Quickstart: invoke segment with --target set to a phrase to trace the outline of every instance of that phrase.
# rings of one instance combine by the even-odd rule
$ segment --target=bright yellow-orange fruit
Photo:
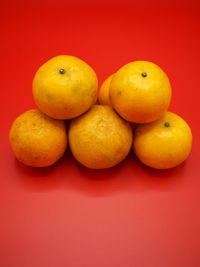
[[[32,86],[33,90],[33,96],[36,103],[40,110],[48,115],[53,118],[60,119],[70,119],[80,115],[86,111],[96,102],[97,96],[97,92],[98,82],[96,74],[92,68],[86,63],[80,59],[76,57],[68,55],[61,55],[53,58],[48,61],[41,66],[36,73],[33,82]]]
[[[99,90],[98,100],[100,104],[104,105],[108,105],[111,106],[110,97],[109,91],[110,83],[114,74],[113,74],[109,76],[104,80],[104,81],[101,86]]]
[[[128,154],[132,144],[132,131],[129,123],[125,121],[119,116],[117,115],[111,107],[104,105],[94,105],[88,112],[73,120],[72,121],[69,130],[69,142],[71,150],[74,156],[80,163],[89,168],[94,169],[100,169],[112,167],[122,161]]]
[[[151,122],[161,117],[167,109],[170,103],[171,95],[171,88],[169,80],[167,76],[163,70],[158,66],[152,62],[144,61],[135,61],[125,65],[118,70],[113,77],[110,84],[110,97],[111,103],[115,110],[125,119],[131,122],[138,123],[146,123]]]
[[[56,120],[49,117],[36,109],[32,109],[27,111],[22,114],[14,121],[10,130],[9,137],[10,143],[13,151],[17,159],[21,162],[27,165],[35,167],[43,167],[51,165],[61,158],[65,151],[67,143],[67,137],[65,123],[62,121]]]
[[[192,145],[192,135],[191,130],[187,123],[179,116],[171,112],[166,112],[164,116],[158,120],[154,122],[148,124],[140,125],[136,128],[134,142],[134,150],[138,158],[146,165],[156,169],[165,169],[174,167],[180,164],[187,158],[190,153]]]

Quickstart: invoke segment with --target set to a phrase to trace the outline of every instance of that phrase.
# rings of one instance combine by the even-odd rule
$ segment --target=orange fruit
[[[70,119],[78,116],[86,111],[96,102],[97,96],[97,92],[98,82],[96,74],[92,68],[86,63],[80,59],[76,57],[67,55],[61,55],[53,58],[48,61],[41,66],[36,73],[34,77],[32,86],[33,90],[33,96],[36,103],[40,110],[48,115],[53,118],[60,119]]]
[[[158,120],[154,122],[147,124],[137,126],[135,133],[134,144],[134,151],[137,156],[144,164],[153,168],[160,169],[165,169],[175,167],[181,163],[187,158],[190,153],[192,145],[192,135],[191,130],[187,123],[179,116],[174,113],[170,112],[166,112],[164,116]]]
[[[27,165],[35,167],[42,167],[51,165],[57,161],[61,157],[65,151],[67,143],[67,137],[65,123],[62,121],[56,120],[49,117],[38,110],[33,109],[25,112],[18,117],[16,119],[13,123],[9,134],[9,138],[12,149],[17,159],[21,162]]]
[[[111,106],[109,91],[110,83],[114,74],[113,74],[109,76],[105,79],[100,88],[99,91],[98,99],[100,104],[104,105],[108,105]]]
[[[113,77],[110,84],[110,97],[111,103],[115,110],[125,119],[131,122],[140,123],[146,123],[151,122],[161,117],[167,109],[170,103],[171,95],[171,88],[169,80],[167,76],[163,70],[158,66],[152,62],[144,61],[135,61],[125,65],[118,70]]]
[[[122,161],[128,154],[132,144],[132,131],[129,123],[125,121],[115,113],[111,107],[104,105],[94,105],[88,112],[73,120],[72,121],[69,130],[69,144],[72,152],[74,156],[80,163],[89,168],[94,169],[100,169],[112,167]]]

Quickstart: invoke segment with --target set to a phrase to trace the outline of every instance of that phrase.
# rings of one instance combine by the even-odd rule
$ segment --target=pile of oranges
[[[66,55],[61,55],[53,58],[42,65],[35,74],[32,85],[33,96],[38,109],[28,110],[15,119],[10,129],[9,138],[12,149],[17,159],[24,164],[35,167],[43,167],[52,165],[62,157],[69,143],[72,154],[80,163],[89,168],[100,169],[112,167],[122,161],[128,154],[132,147],[140,161],[146,165],[158,169],[165,169],[175,167],[184,161],[190,153],[192,145],[192,135],[190,127],[180,116],[168,111],[172,91],[169,79],[163,70],[154,63],[146,61],[133,61],[123,66],[116,72],[106,79],[98,91],[98,81],[95,71],[86,63],[77,57]],[[66,127],[66,120],[70,120],[69,130]]]

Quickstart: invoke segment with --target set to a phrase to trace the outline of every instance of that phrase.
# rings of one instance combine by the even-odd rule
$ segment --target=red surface
[[[200,266],[200,213],[200,173],[199,162],[200,138],[199,115],[200,39],[199,35],[200,21],[200,1],[127,1],[66,1],[62,0],[36,1],[2,1],[0,10],[1,40],[1,67],[0,168],[0,267],[63,267],[67,266],[96,267],[195,267]],[[81,58],[93,66],[101,82],[108,75],[127,62],[140,59],[149,60],[158,64],[167,72],[173,87],[173,97],[170,109],[184,117],[192,127],[194,138],[192,154],[185,163],[174,169],[166,171],[155,171],[145,167],[135,159],[133,153],[120,165],[112,169],[101,171],[91,171],[79,165],[68,152],[64,158],[54,166],[46,169],[34,169],[24,166],[15,160],[7,140],[10,125],[16,116],[28,109],[35,107],[31,93],[31,84],[34,73],[43,62],[58,54],[71,54]]]

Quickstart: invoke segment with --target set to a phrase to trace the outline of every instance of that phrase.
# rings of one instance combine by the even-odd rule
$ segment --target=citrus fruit
[[[158,66],[152,62],[144,61],[135,61],[127,64],[122,67],[116,72],[111,81],[110,86],[110,97],[111,103],[115,110],[125,119],[131,122],[140,123],[146,123],[151,122],[161,117],[167,109],[170,103],[171,95],[171,88],[169,80],[167,76],[163,70]]]
[[[190,153],[192,145],[192,135],[191,130],[187,123],[179,116],[174,113],[170,112],[166,112],[164,116],[158,120],[154,122],[137,126],[135,133],[134,144],[134,151],[137,156],[144,164],[157,169],[165,169],[174,167],[180,164],[187,158]]]
[[[36,109],[32,109],[25,112],[18,117],[16,119],[13,123],[9,134],[9,138],[12,149],[17,159],[21,162],[27,165],[35,167],[42,167],[51,165],[57,161],[63,154],[66,148],[67,142],[67,137],[65,123],[62,121],[56,120],[49,117]]]
[[[76,57],[68,55],[61,55],[53,58],[48,61],[41,66],[36,73],[34,77],[32,86],[33,90],[33,96],[36,103],[40,110],[48,115],[53,118],[60,119],[70,119],[80,115],[89,109],[91,105],[95,104],[97,97],[97,88],[98,84],[97,77],[93,69],[86,63],[80,59]]]
[[[77,160],[82,164],[87,167],[93,169],[100,169],[112,167],[122,161],[128,154],[132,144],[132,131],[129,123],[125,121],[119,116],[115,112],[111,107],[104,105],[94,105],[89,111],[77,118],[72,121],[69,130],[69,143],[72,153]]]
[[[110,83],[112,79],[113,75],[113,74],[109,76],[105,79],[100,88],[99,91],[98,99],[100,104],[104,105],[108,105],[111,106],[109,91]]]

